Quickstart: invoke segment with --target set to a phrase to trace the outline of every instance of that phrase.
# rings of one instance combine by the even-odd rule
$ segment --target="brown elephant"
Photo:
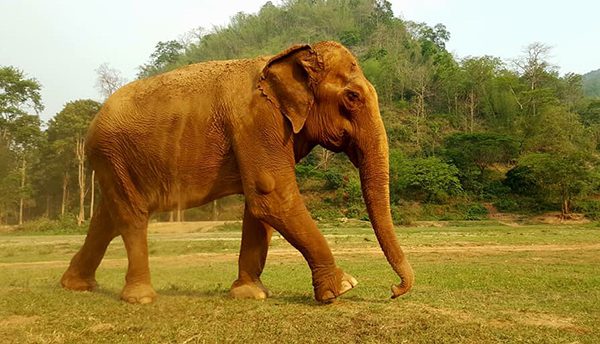
[[[238,279],[233,283],[230,293],[233,297],[264,298],[270,294],[260,281],[272,232],[276,230],[302,254],[310,266],[316,301],[329,302],[354,287],[357,281],[336,266],[331,250],[303,203],[295,178],[295,164],[318,144],[334,152],[344,152],[359,170],[363,194],[374,231],[389,263],[401,279],[401,284],[392,287],[393,298],[406,293],[413,285],[413,272],[396,238],[390,213],[388,145],[375,89],[366,79],[352,54],[336,42],[322,42],[314,45],[296,45],[274,56],[243,60],[217,61],[195,64],[126,85],[109,98],[91,124],[86,144],[90,164],[97,174],[102,196],[82,248],[73,258],[61,281],[62,287],[73,290],[92,290],[96,285],[95,272],[111,240],[121,234],[126,248],[129,263],[121,298],[131,303],[151,303],[157,296],[151,284],[148,258],[147,227],[149,216],[156,211],[195,207],[227,195],[245,194],[245,205]]]

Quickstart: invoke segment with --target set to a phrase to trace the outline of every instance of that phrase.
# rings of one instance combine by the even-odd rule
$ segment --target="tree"
[[[489,56],[482,57],[470,57],[466,58],[461,61],[461,69],[463,73],[462,87],[466,100],[466,104],[468,116],[466,116],[468,125],[467,126],[469,132],[473,133],[475,126],[475,121],[485,105],[488,95],[491,90],[491,84],[502,64],[501,59]]]
[[[79,194],[79,210],[77,218],[78,226],[85,220],[84,206],[86,190],[85,145],[85,135],[90,122],[99,110],[101,106],[98,102],[91,100],[77,100],[67,103],[65,106],[49,123],[48,132],[48,138],[57,154],[64,162],[63,169],[63,184],[62,213],[64,214],[67,198],[68,185],[71,171],[76,164],[77,167],[77,182]]]
[[[594,167],[595,161],[594,157],[582,152],[572,152],[563,154],[537,153],[531,153],[524,156],[519,159],[519,166],[524,166],[533,174],[534,179],[541,188],[546,191],[547,197],[558,197],[560,201],[562,215],[567,217],[571,210],[571,206],[572,200],[576,197],[584,194],[598,184],[599,181],[597,172]]]
[[[120,71],[116,69],[110,67],[108,63],[104,63],[95,70],[97,74],[96,87],[101,94],[104,100],[105,100],[119,88],[127,82],[127,81],[122,75]]]
[[[457,133],[446,138],[444,154],[449,161],[458,167],[463,185],[467,189],[478,191],[484,179],[484,173],[487,168],[494,164],[501,163],[507,164],[512,162],[518,156],[520,149],[519,142],[508,136],[491,133],[475,133],[471,134],[463,133]]]
[[[166,42],[160,41],[155,45],[155,51],[150,56],[150,61],[147,63],[139,67],[140,72],[138,74],[138,78],[142,78],[157,74],[164,70],[168,66],[174,63],[180,56],[184,50],[184,45],[174,39]]]
[[[18,116],[25,115],[32,110],[37,114],[45,108],[42,103],[40,94],[41,86],[38,81],[32,78],[27,79],[23,71],[13,67],[9,66],[0,68],[0,134],[3,139],[7,140],[11,124]]]
[[[529,106],[530,114],[534,119],[537,115],[538,106],[546,102],[551,95],[550,89],[546,88],[548,79],[556,78],[557,72],[556,67],[548,62],[550,55],[551,47],[539,42],[534,42],[526,47],[524,51],[525,54],[519,58],[514,60],[515,65],[520,73],[522,79],[527,82],[529,90],[522,93],[526,102]]]
[[[20,226],[23,222],[23,213],[26,199],[30,199],[32,195],[29,187],[29,183],[27,178],[28,166],[32,159],[39,142],[42,136],[40,128],[41,122],[39,116],[35,115],[23,115],[16,118],[14,122],[14,128],[11,135],[14,143],[13,149],[19,162],[19,210],[18,223]]]
[[[18,223],[22,224],[24,217],[24,210],[26,201],[31,198],[28,177],[28,169],[41,136],[39,117],[37,113],[43,109],[40,92],[42,86],[34,79],[25,77],[24,72],[13,67],[1,67],[0,72],[0,144],[3,157],[6,161],[4,176],[0,181],[4,185],[0,186],[7,193],[0,207],[10,207],[13,197],[18,198]],[[0,213],[5,213],[1,208]],[[32,110],[35,114],[29,114]]]
[[[523,147],[525,151],[530,152],[560,154],[573,151],[589,151],[593,149],[595,145],[593,137],[580,121],[580,116],[567,110],[565,106],[550,104],[539,107],[537,119],[529,121],[527,132],[528,135],[523,139]]]

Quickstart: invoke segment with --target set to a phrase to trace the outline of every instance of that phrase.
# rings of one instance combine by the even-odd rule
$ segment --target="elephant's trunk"
[[[368,146],[361,149],[357,161],[359,169],[363,196],[367,208],[371,223],[379,243],[389,263],[401,279],[401,284],[392,286],[392,299],[408,292],[412,287],[414,280],[413,270],[400,246],[395,234],[391,215],[389,189],[389,163],[387,139],[382,124],[379,139],[372,140]]]

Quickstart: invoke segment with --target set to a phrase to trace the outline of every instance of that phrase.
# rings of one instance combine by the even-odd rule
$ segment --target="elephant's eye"
[[[360,95],[356,92],[351,90],[349,90],[346,92],[346,96],[349,101],[354,102],[358,101],[360,99]]]
[[[342,111],[349,115],[359,110],[363,104],[363,100],[360,93],[356,91],[350,89],[346,89],[343,94],[342,99]]]

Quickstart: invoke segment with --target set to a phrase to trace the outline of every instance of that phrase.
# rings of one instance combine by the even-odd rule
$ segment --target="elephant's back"
[[[189,66],[153,77],[133,82],[123,87],[107,100],[90,127],[86,146],[91,163],[98,173],[109,175],[110,180],[121,180],[118,184],[128,184],[122,180],[130,180],[136,190],[154,203],[167,204],[172,202],[172,194],[179,194],[180,185],[186,185],[188,190],[203,190],[207,188],[207,175],[218,174],[224,165],[229,170],[236,169],[232,158],[230,137],[225,134],[233,111],[228,109],[237,107],[232,102],[244,101],[245,88],[251,88],[260,71],[260,64],[253,60],[238,60],[203,63]],[[227,89],[235,79],[236,91]],[[203,199],[202,192],[198,191],[194,199]]]
[[[132,82],[122,87],[106,100],[103,109],[97,117],[97,125],[109,129],[115,129],[119,127],[137,127],[147,124],[173,121],[173,117],[192,116],[197,118],[211,115],[215,108],[227,103],[249,102],[251,96],[266,60],[264,57],[255,59],[212,61],[193,64],[151,77]]]

